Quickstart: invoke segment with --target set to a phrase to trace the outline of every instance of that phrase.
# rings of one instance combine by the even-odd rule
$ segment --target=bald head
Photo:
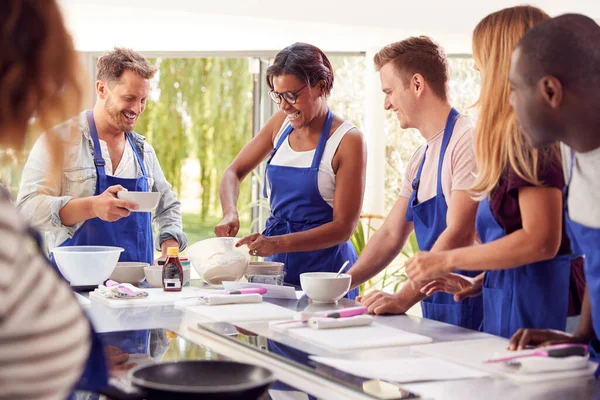
[[[521,125],[532,145],[540,147],[558,141],[565,142],[577,151],[586,151],[600,144],[600,131],[596,134],[600,121],[598,106],[600,102],[600,26],[590,18],[577,14],[566,14],[537,24],[523,36],[513,53],[510,74],[510,80],[512,91],[511,102]]]
[[[553,76],[557,78],[566,90],[573,90],[582,95],[600,95],[596,89],[600,89],[600,26],[591,18],[578,14],[566,14],[536,25],[522,38],[517,47],[520,52],[520,58],[519,69],[526,81],[533,85],[545,76]]]

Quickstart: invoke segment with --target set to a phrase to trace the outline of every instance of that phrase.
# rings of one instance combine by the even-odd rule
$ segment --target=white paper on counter
[[[263,294],[263,298],[271,298],[290,299],[297,300],[296,293],[294,287],[288,286],[274,285],[257,283],[241,282],[225,281],[222,282],[224,290],[228,291],[232,291],[247,288],[263,288],[267,289],[267,293]]]
[[[519,352],[509,352],[507,348],[509,340],[498,337],[494,337],[487,339],[481,339],[450,342],[444,342],[419,346],[410,347],[411,352],[442,359],[468,367],[484,371],[492,375],[500,375],[511,380],[530,383],[572,378],[584,376],[593,376],[597,364],[593,362],[588,362],[588,368],[531,374],[519,373],[518,369],[509,368],[500,363],[490,364],[485,364],[485,360],[503,357],[507,355],[524,354],[532,351],[528,350]]]
[[[321,346],[336,351],[345,351],[357,349],[372,348],[380,348],[406,346],[433,342],[430,337],[409,332],[377,323],[366,326],[350,327],[338,329],[323,329],[317,330],[305,327],[296,327],[288,329],[287,334],[300,338],[312,344]]]
[[[401,383],[424,381],[430,381],[464,379],[477,378],[483,377],[488,375],[487,373],[455,364],[442,360],[431,357],[387,359],[381,360],[353,360],[324,357],[311,356],[310,358],[315,361],[324,364],[353,375],[371,379],[378,379]]]
[[[230,322],[228,323],[280,320],[293,318],[294,314],[292,310],[266,302],[243,304],[229,304],[216,306],[204,305],[189,305],[182,302],[175,304],[175,308],[179,308],[191,313],[211,320],[217,322]]]

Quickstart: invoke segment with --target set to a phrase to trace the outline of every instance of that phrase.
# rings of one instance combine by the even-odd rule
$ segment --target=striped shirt
[[[90,328],[88,320],[70,289],[52,268],[41,254],[25,223],[21,220],[16,209],[6,197],[0,197],[0,399],[65,399],[82,374],[90,349]]]

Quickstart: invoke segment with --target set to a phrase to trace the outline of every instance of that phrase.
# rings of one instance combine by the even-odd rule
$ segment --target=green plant
[[[398,291],[401,284],[408,280],[404,270],[404,263],[419,250],[414,230],[410,235],[403,249],[397,257],[379,274],[359,286],[359,295],[363,295],[368,291],[375,289],[377,290],[388,291],[393,293]],[[376,230],[371,224],[373,218],[381,219],[384,217],[376,216],[363,216],[362,219],[367,219],[367,225],[366,230],[362,221],[357,226],[350,240],[359,256],[365,248],[370,237],[370,233]]]

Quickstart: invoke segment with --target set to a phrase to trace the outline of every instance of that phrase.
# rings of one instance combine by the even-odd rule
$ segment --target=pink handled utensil
[[[335,318],[345,318],[364,314],[368,311],[367,307],[363,306],[356,307],[352,307],[322,314],[318,313],[302,312],[300,313],[300,317],[297,319],[271,323],[270,325],[281,325],[294,323],[301,324],[306,324],[310,318],[314,317]]]
[[[510,362],[517,359],[531,357],[540,357],[563,358],[571,356],[584,356],[588,354],[588,346],[580,344],[561,344],[550,346],[537,350],[527,354],[523,354],[495,359],[486,360],[485,363],[503,363]]]
[[[239,290],[231,291],[220,291],[213,294],[216,295],[230,295],[251,294],[259,294],[263,295],[269,291],[265,288],[244,288]],[[190,299],[197,299],[206,297],[206,295],[196,296],[198,295],[194,296],[190,296],[181,298],[181,300]]]
[[[339,310],[334,312],[325,313],[322,317],[331,318],[344,318],[359,315],[365,314],[368,310],[368,308],[364,306],[357,306]]]
[[[244,288],[239,290],[231,291],[226,291],[225,293],[230,295],[243,294],[262,294],[260,295],[267,293],[267,289],[265,288]]]

